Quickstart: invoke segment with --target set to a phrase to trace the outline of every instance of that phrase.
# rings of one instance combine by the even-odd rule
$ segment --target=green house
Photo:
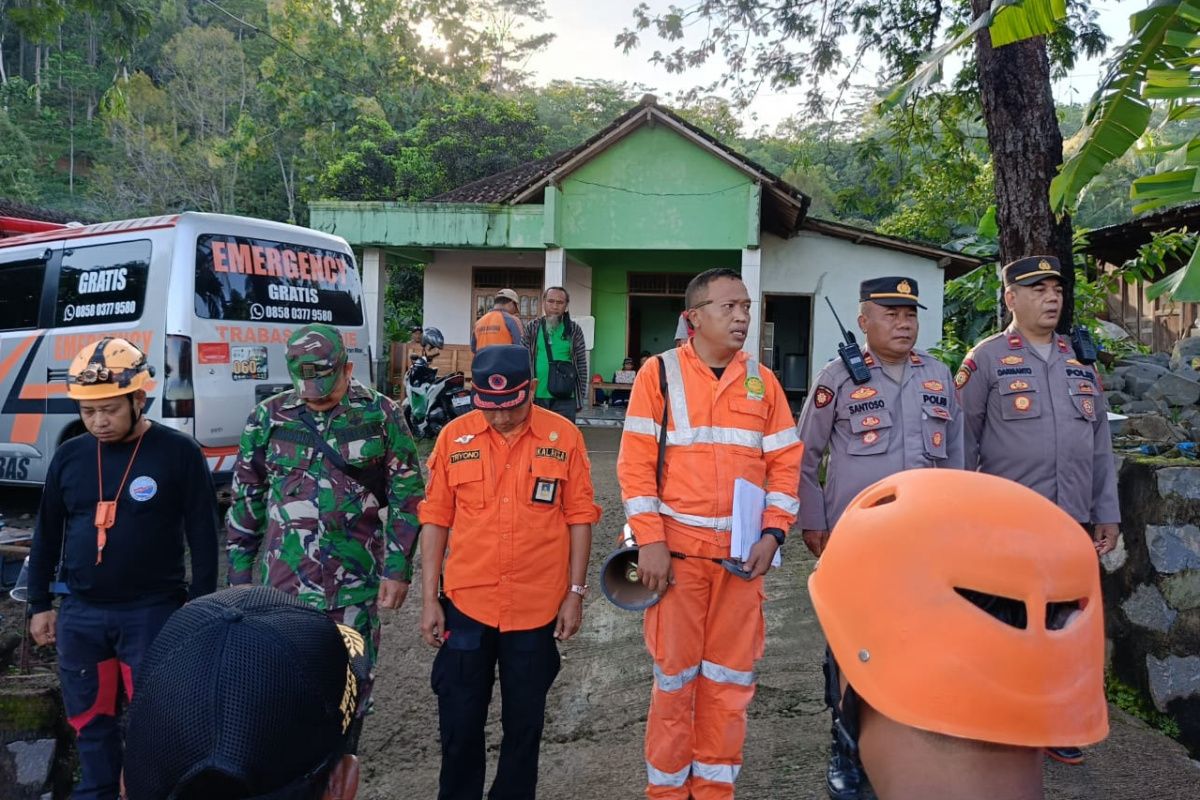
[[[830,299],[844,322],[855,328],[860,280],[898,274],[918,280],[925,311],[918,346],[927,348],[941,337],[943,282],[947,269],[960,273],[980,263],[960,254],[809,216],[809,196],[647,97],[578,147],[468,184],[423,202],[318,202],[311,205],[312,226],[342,236],[363,253],[364,282],[375,353],[380,352],[382,293],[388,257],[425,262],[424,323],[441,328],[448,344],[468,344],[474,321],[488,308],[497,289],[512,288],[521,296],[521,316],[538,317],[541,289],[559,284],[569,289],[571,317],[584,325],[593,372],[610,379],[626,357],[670,348],[688,279],[708,267],[739,269],[754,302],[752,327],[745,346],[779,374],[790,393],[802,398],[814,373],[835,353],[840,334],[824,298]]]

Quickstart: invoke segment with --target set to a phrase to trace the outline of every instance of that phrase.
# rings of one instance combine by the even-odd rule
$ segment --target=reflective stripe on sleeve
[[[800,442],[797,431],[793,426],[782,431],[772,434],[763,437],[761,446],[764,453],[773,452],[791,446]]]
[[[623,506],[626,517],[630,518],[639,514],[652,513],[659,513],[660,502],[658,498],[653,496],[637,496],[624,501]]]
[[[767,505],[776,507],[788,514],[794,515],[799,512],[800,505],[799,501],[795,496],[782,492],[768,492],[766,495],[766,501]]]

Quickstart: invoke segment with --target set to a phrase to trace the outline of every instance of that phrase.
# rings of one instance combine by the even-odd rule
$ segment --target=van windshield
[[[322,322],[340,326],[357,326],[363,323],[360,280],[352,256],[342,252],[263,239],[223,235],[205,234],[198,238],[196,255],[195,312],[198,317],[219,320],[294,323]]]

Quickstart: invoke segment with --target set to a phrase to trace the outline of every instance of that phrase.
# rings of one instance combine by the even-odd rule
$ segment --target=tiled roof
[[[23,203],[0,197],[0,216],[27,219],[47,222],[64,223],[75,221],[87,222],[75,215],[27,205]]]

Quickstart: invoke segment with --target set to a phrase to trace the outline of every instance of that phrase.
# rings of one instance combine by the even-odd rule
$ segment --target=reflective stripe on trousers
[[[655,677],[647,723],[645,751],[648,779],[646,795],[654,800],[725,800],[733,797],[733,782],[740,768],[748,707],[755,692],[754,662],[761,656],[764,633],[761,599],[761,578],[744,582],[708,559],[690,558],[672,561],[677,583],[646,613],[644,628],[647,645],[655,662]]]

